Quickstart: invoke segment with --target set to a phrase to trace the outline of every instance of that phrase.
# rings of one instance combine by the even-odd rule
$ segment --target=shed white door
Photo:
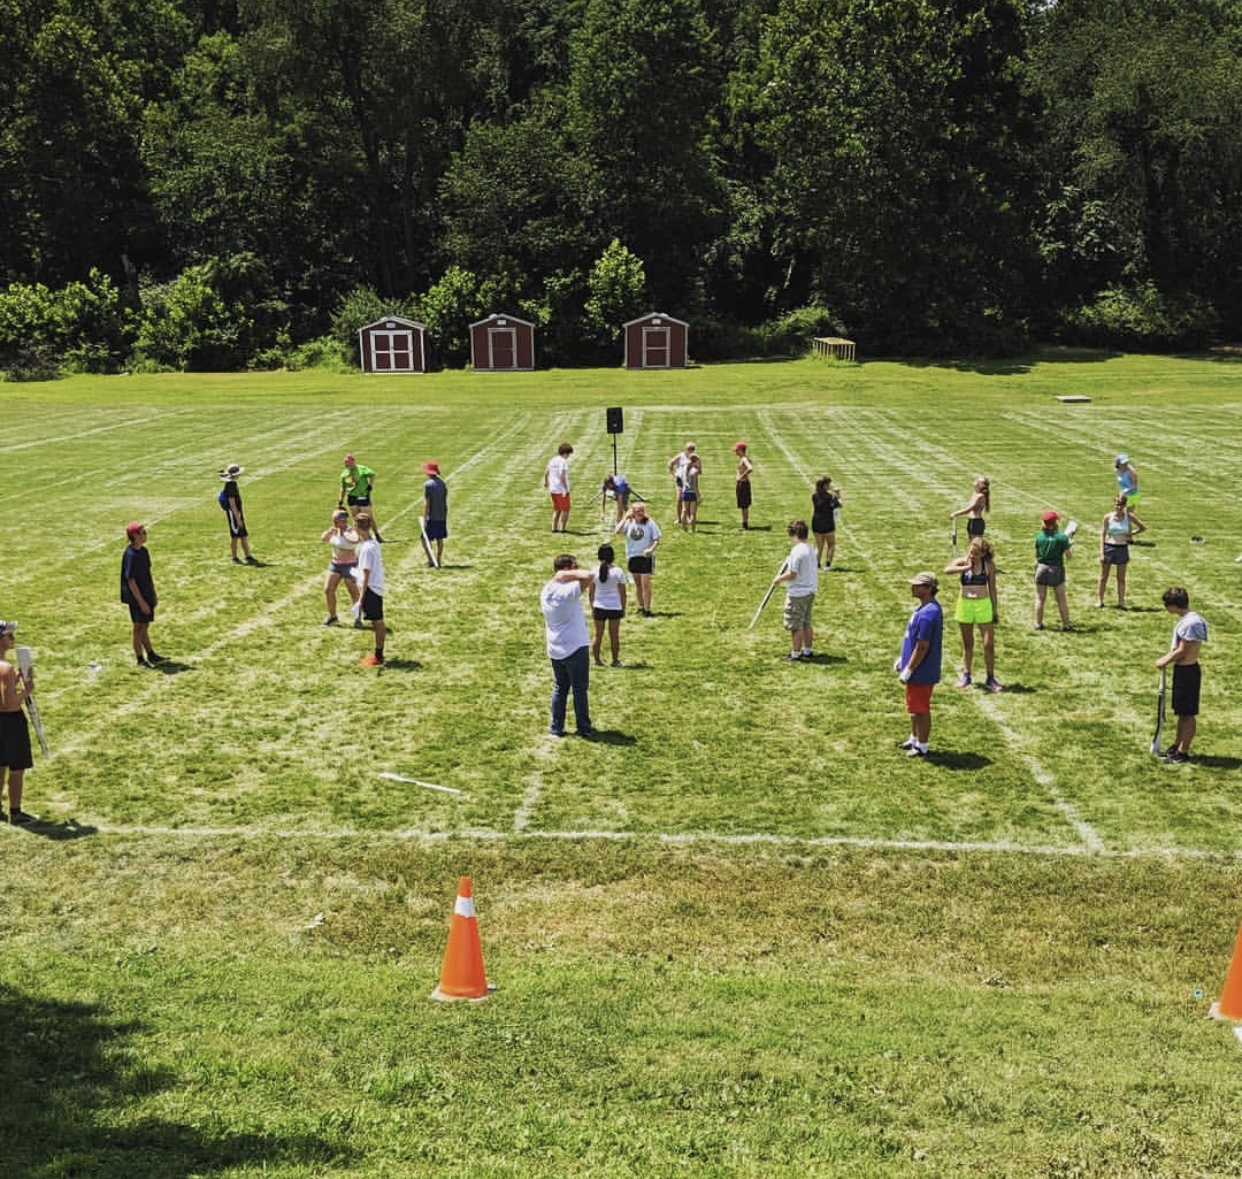
[[[490,367],[494,369],[512,369],[517,367],[517,343],[516,330],[511,327],[489,329],[488,339]]]
[[[413,332],[407,329],[388,331],[374,331],[371,336],[372,344],[372,371],[377,372],[406,372],[414,369],[416,356]]]
[[[670,366],[670,330],[666,327],[644,327],[643,332],[643,367],[652,368],[665,368]]]

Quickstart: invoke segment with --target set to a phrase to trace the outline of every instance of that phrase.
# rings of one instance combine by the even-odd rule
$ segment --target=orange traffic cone
[[[1242,1020],[1242,929],[1240,927],[1231,962],[1220,999],[1213,1007],[1213,1014],[1223,1019]]]
[[[469,877],[462,877],[459,884],[440,981],[430,997],[434,1000],[484,999],[492,989],[486,980],[480,939],[474,907],[471,881]]]

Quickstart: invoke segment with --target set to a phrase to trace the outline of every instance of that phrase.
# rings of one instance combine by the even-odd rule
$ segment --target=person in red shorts
[[[939,583],[932,572],[920,572],[909,581],[911,594],[919,602],[905,631],[900,657],[894,665],[905,688],[905,703],[911,722],[911,736],[899,745],[911,758],[928,757],[931,726],[931,698],[934,687],[941,679],[943,612],[936,598]]]

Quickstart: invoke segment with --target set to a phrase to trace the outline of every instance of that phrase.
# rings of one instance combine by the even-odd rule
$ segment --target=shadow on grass
[[[798,662],[819,665],[846,664],[849,662],[848,658],[842,655],[836,655],[819,652],[815,652],[812,656],[805,656]]]
[[[605,730],[596,728],[594,732],[594,743],[613,746],[635,746],[637,742],[636,738],[628,734],[614,730]]]
[[[0,1056],[0,1084],[6,1097],[0,1108],[0,1151],[5,1179],[42,1179],[46,1176],[89,1176],[93,1179],[133,1179],[137,1176],[179,1179],[238,1171],[266,1171],[269,1166],[287,1166],[320,1174],[347,1153],[341,1144],[312,1135],[282,1136],[263,1133],[228,1133],[214,1116],[204,1116],[205,1127],[131,1113],[127,1109],[182,1084],[171,1070],[134,1067],[131,1040],[149,1031],[140,1025],[113,1020],[97,1005],[44,999],[0,985],[0,1024],[4,1029],[4,1052]]]
[[[911,368],[938,368],[981,375],[1002,376],[1017,376],[1029,373],[1035,364],[1047,365],[1052,364],[1077,365],[1102,363],[1122,354],[1105,349],[1049,346],[1041,348],[1029,356],[1006,358],[935,357],[911,358],[893,358],[892,363]]]
[[[66,841],[98,834],[98,829],[92,826],[79,824],[76,820],[71,819],[57,822],[38,819],[29,824],[16,829],[52,841]]]
[[[387,657],[378,671],[383,672],[392,670],[408,672],[421,670],[423,666],[418,660]]]
[[[171,676],[194,670],[194,666],[165,657],[162,661],[149,668],[165,676]]]
[[[1200,755],[1194,754],[1192,758],[1192,763],[1213,768],[1232,770],[1242,769],[1242,758],[1217,755]]]
[[[1003,686],[1002,696],[1017,695],[1036,694],[1038,689],[1024,684],[1020,682],[1010,681],[1006,681]]]
[[[933,748],[928,753],[925,760],[931,764],[954,771],[963,771],[978,772],[993,764],[992,759],[976,753],[959,751],[941,750]]]

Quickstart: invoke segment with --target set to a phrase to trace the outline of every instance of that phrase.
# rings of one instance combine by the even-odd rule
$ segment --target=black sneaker
[[[339,626],[339,618],[335,614],[325,619],[322,625],[326,627]]]
[[[154,666],[158,664],[168,662],[168,658],[153,652],[149,652],[147,655],[147,664],[150,666]]]
[[[1189,761],[1189,755],[1176,749],[1171,749],[1163,755],[1163,760],[1168,764],[1181,764]]]
[[[12,825],[21,826],[29,825],[36,822],[36,817],[28,813],[18,809],[10,810],[9,821]]]

